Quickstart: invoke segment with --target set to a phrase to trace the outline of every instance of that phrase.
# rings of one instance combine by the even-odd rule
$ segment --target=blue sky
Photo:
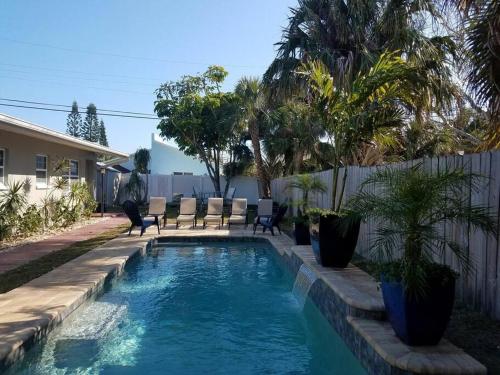
[[[181,75],[202,72],[211,64],[222,65],[230,72],[224,89],[231,90],[242,75],[261,76],[275,55],[275,43],[279,40],[289,12],[288,7],[296,5],[296,0],[89,0],[82,1],[56,0],[1,0],[0,5],[1,20],[0,25],[0,97],[69,105],[76,99],[82,108],[92,101],[98,108],[153,113],[154,91],[162,82],[178,79]],[[104,117],[111,147],[132,153],[137,147],[149,147],[151,133],[156,131],[157,121]],[[60,131],[65,131],[67,114],[0,106],[0,111]]]

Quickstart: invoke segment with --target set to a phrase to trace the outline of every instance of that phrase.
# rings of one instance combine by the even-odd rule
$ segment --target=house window
[[[5,149],[0,148],[0,188],[4,187],[5,181]]]
[[[36,187],[39,188],[47,188],[48,177],[47,168],[47,159],[48,159],[46,155],[36,155]]]
[[[67,179],[69,184],[76,182],[78,182],[79,178],[79,162],[76,160],[69,160],[69,165],[67,171],[67,175],[66,173],[63,177]]]

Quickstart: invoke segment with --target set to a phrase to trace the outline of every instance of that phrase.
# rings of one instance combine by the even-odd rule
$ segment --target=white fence
[[[439,228],[447,237],[468,246],[469,257],[474,262],[475,270],[468,278],[461,277],[457,284],[457,294],[458,298],[493,317],[500,319],[500,260],[499,239],[481,232],[472,230],[466,225],[461,226],[446,223]],[[500,210],[500,151],[460,156],[448,156],[432,158],[427,158],[400,163],[390,164],[390,168],[402,169],[422,162],[424,167],[427,171],[444,171],[449,168],[462,167],[469,171],[490,177],[489,181],[479,192],[475,192],[469,187],[464,189],[463,194],[468,197],[471,203],[491,206],[499,224],[498,214]],[[360,185],[372,172],[381,167],[367,167],[349,166],[344,197],[344,201],[357,192]],[[298,199],[300,191],[285,189],[293,176],[272,180],[271,185],[273,199],[281,203],[286,200]],[[369,247],[378,223],[371,220],[362,224],[356,252],[366,257],[370,257]],[[328,187],[328,192],[312,195],[313,206],[324,208],[331,208],[332,178],[332,170],[315,173]],[[446,252],[440,261],[458,270],[458,264],[450,252]],[[339,180],[343,177],[344,170],[340,169]]]
[[[179,175],[148,175],[148,196],[166,197],[168,203],[170,202],[175,194],[179,193],[185,196],[191,197],[193,193],[193,188],[199,193],[211,193],[215,192],[211,179],[207,176]],[[124,174],[108,171],[104,177],[105,193],[105,199],[106,205],[120,204],[129,197],[126,191],[125,186],[128,181],[130,174]],[[230,183],[230,187],[235,187],[235,193],[234,197],[243,198],[247,198],[249,205],[257,204],[259,196],[259,189],[256,177],[244,176],[239,176],[231,179]],[[101,180],[102,176],[98,176],[96,200],[101,201]],[[221,177],[221,189],[225,188],[225,179]],[[145,180],[145,176],[141,177]]]

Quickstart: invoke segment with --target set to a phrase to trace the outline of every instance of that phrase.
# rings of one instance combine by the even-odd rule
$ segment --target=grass
[[[444,336],[451,342],[465,351],[487,367],[489,374],[500,374],[500,322],[492,319],[479,312],[472,310],[461,304],[455,304],[451,319]],[[351,262],[365,271],[375,277],[376,275],[376,268],[375,263],[356,254]]]
[[[68,262],[73,259],[78,257],[116,237],[128,229],[128,225],[124,224],[87,240],[77,242],[65,248],[43,256],[21,266],[7,272],[0,274],[0,293],[5,293],[22,285]]]

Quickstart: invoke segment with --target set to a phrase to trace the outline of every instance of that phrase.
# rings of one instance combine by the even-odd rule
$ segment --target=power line
[[[47,84],[63,86],[64,87],[77,87],[89,89],[108,91],[126,93],[145,95],[151,96],[153,94],[144,92],[128,90],[119,89],[115,89],[100,87],[82,85],[69,83],[69,84],[56,81],[51,81],[35,79],[31,79],[19,77],[7,76],[0,76],[0,78],[7,79],[11,79],[24,81],[31,82],[35,82],[47,85]]]
[[[105,73],[97,73],[99,72],[92,73],[81,71],[75,70],[71,70],[56,68],[42,67],[30,65],[15,64],[0,62],[0,65],[28,69],[43,70],[68,73],[75,74],[80,74],[94,76],[98,75],[106,77],[113,77],[130,79],[139,80],[161,82],[165,80],[164,78],[146,77],[142,77],[125,75]]]
[[[72,106],[70,105],[57,104],[40,102],[22,100],[16,99],[4,98],[0,98],[0,101],[14,102],[21,103],[39,105],[58,107],[67,108],[72,108]],[[97,108],[98,111],[110,112],[114,113],[129,114],[146,116],[150,117],[155,115],[154,114],[138,112],[125,111],[117,110],[112,110],[101,108]],[[86,107],[80,107],[79,105],[78,109],[82,110],[86,110]]]
[[[121,81],[109,80],[97,78],[72,76],[63,75],[59,75],[52,73],[44,73],[44,76],[51,75],[54,77],[49,77],[47,78],[56,79],[67,79],[85,81],[91,81],[107,83],[123,85],[137,85],[150,87],[155,86],[159,86],[159,83],[152,83],[128,81]],[[0,72],[10,72],[19,74],[28,75],[38,74],[40,73],[33,72],[14,69],[10,69],[0,68]]]
[[[28,42],[4,37],[0,37],[0,40],[2,40],[13,43],[38,47],[47,48],[64,51],[83,54],[89,54],[122,58],[134,60],[151,61],[159,62],[176,64],[199,65],[207,66],[212,64],[201,62],[178,60],[162,59],[143,56],[135,56],[118,54],[106,52],[97,51],[81,50],[39,43]],[[262,66],[240,65],[234,64],[224,64],[228,67],[239,68],[265,68]]]
[[[11,104],[0,103],[0,106],[12,107],[21,108],[32,109],[49,111],[58,112],[71,113],[71,111],[67,110],[51,108],[38,107],[32,106],[19,105]],[[102,113],[96,113],[97,115],[106,116],[119,117],[130,118],[143,119],[154,120],[158,121],[159,119],[154,117],[136,116],[120,114]]]

